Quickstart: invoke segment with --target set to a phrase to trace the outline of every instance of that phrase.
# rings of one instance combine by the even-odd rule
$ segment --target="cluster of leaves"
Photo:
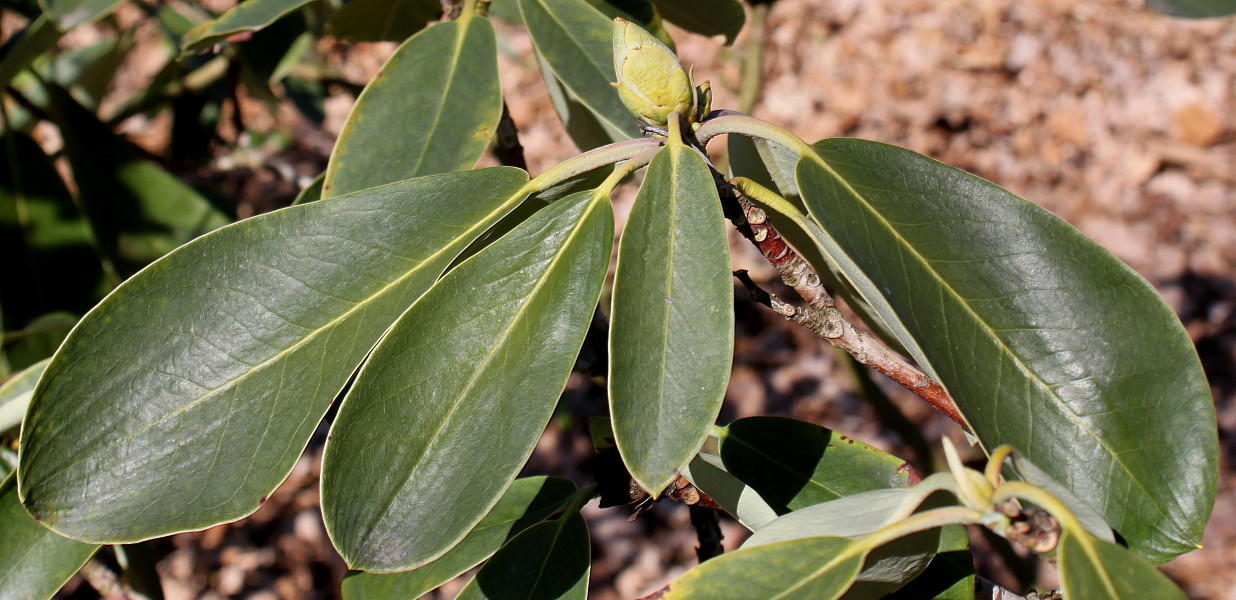
[[[905,150],[859,140],[832,139],[809,145],[766,123],[726,111],[673,114],[647,138],[615,90],[613,18],[638,24],[671,49],[662,17],[690,31],[732,40],[744,23],[736,0],[468,0],[454,19],[441,20],[439,2],[250,0],[217,17],[167,5],[151,11],[167,36],[167,54],[157,82],[102,117],[98,101],[132,43],[124,34],[76,52],[52,52],[64,31],[108,17],[119,0],[49,0],[14,5],[32,19],[25,33],[7,44],[0,80],[17,104],[6,110],[0,214],[5,257],[20,257],[1,294],[5,331],[0,431],[22,424],[19,468],[0,485],[0,591],[15,597],[48,597],[103,544],[129,543],[239,519],[255,511],[287,475],[332,403],[341,398],[323,463],[322,508],[331,541],[357,574],[343,586],[348,598],[416,597],[484,561],[460,597],[582,598],[587,590],[589,539],[579,509],[593,494],[565,480],[517,477],[558,401],[599,304],[610,318],[610,436],[635,481],[656,494],[682,473],[756,534],[741,550],[693,570],[670,588],[673,597],[883,597],[911,581],[937,599],[973,597],[973,571],[961,525],[979,523],[1007,534],[1006,501],[1019,498],[1047,510],[1062,526],[1058,553],[1067,593],[1076,598],[1127,598],[1131,589],[1180,594],[1149,566],[1195,548],[1213,503],[1217,465],[1214,414],[1196,355],[1175,317],[1145,281],[1063,221],[989,183]],[[734,316],[722,193],[728,175],[767,211],[770,220],[873,328],[948,389],[975,439],[986,449],[1015,446],[1024,464],[1006,473],[1031,483],[999,481],[1001,457],[985,477],[962,468],[910,488],[899,460],[810,424],[761,417],[714,428],[730,370]],[[275,87],[311,112],[323,88],[297,71],[320,35],[403,42],[358,99],[323,173],[293,207],[233,223],[225,205],[184,184],[112,131],[113,123],[173,105],[177,115],[216,124],[227,80],[264,99]],[[491,145],[504,115],[492,16],[527,27],[558,115],[584,153],[534,178],[516,167],[470,170]],[[619,247],[616,282],[606,291],[614,225],[609,194],[621,180],[648,165]],[[59,128],[75,194],[27,132],[41,120]],[[705,152],[710,141],[728,137],[729,166],[723,177]],[[1110,542],[1114,528],[1129,549]]]

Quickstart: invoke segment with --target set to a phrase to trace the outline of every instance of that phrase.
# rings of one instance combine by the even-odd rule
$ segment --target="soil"
[[[1195,342],[1210,379],[1218,413],[1223,455],[1219,497],[1202,548],[1162,567],[1193,599],[1236,600],[1236,288],[1236,20],[1175,20],[1148,11],[1138,0],[899,0],[781,0],[770,7],[763,67],[763,92],[752,112],[809,140],[846,135],[902,146],[987,178],[1065,218],[1147,278],[1177,311]],[[159,552],[171,552],[159,565],[166,598],[331,599],[345,570],[325,536],[317,506],[318,444],[314,444],[285,484],[256,515],[241,522],[150,543]],[[811,334],[740,298],[741,331],[723,421],[756,414],[783,414],[812,421],[897,454],[911,451],[854,390],[845,363]],[[272,114],[263,103],[242,97],[242,113],[250,130],[289,132],[294,142],[278,151],[235,144],[222,150],[213,164],[185,175],[235,194],[243,217],[283,205],[321,168],[353,99],[341,92],[327,101],[325,123],[316,126],[285,107]],[[641,597],[696,563],[694,534],[685,507],[663,502],[631,522],[629,508],[586,509],[594,541],[592,598],[610,600]],[[552,113],[524,31],[503,24],[502,81],[533,174],[577,152]],[[591,452],[583,424],[604,405],[585,378],[576,377],[568,390],[569,408],[546,432],[529,470],[586,479],[579,465]],[[751,45],[745,32],[732,47],[672,28],[683,61],[715,89],[714,108],[736,107],[740,86],[760,83],[741,77],[741,62]],[[324,42],[322,48],[350,82],[361,85],[374,74],[394,44],[342,46]],[[884,382],[882,388],[931,441],[948,434],[960,442],[958,428],[912,396]],[[156,154],[167,145],[169,122],[157,120],[125,123],[126,134]],[[735,237],[735,268],[748,268],[758,281],[771,282],[773,273],[746,243]],[[982,560],[985,575],[1017,589],[1019,576],[998,559]],[[146,75],[139,57],[130,60],[115,86],[139,86]],[[1053,568],[1043,562],[1022,577],[1044,589],[1055,584]],[[722,520],[727,549],[743,540],[741,526]],[[89,597],[88,586],[73,583],[62,596]],[[54,131],[43,136],[54,147]]]

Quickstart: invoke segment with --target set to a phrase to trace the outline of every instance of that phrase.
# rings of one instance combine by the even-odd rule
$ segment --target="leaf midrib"
[[[1127,474],[1155,510],[1165,516],[1170,514],[1161,507],[1156,497],[1150,494],[1143,483],[1101,436],[1097,436],[1094,432],[1068,404],[1064,402],[1038,374],[1027,366],[1021,359],[995,332],[988,322],[980,317],[968,300],[953,288],[907,240],[852,185],[815,152],[814,148],[808,156],[847,191],[854,199],[894,237],[904,251],[909,253],[940,286],[945,291],[980,325],[981,330],[989,333],[989,337],[996,345],[1030,381],[1057,404],[1068,419],[1098,443],[1113,462]]]
[[[319,335],[334,328],[359,311],[363,310],[414,275],[420,272],[423,266],[434,261],[455,247],[473,231],[487,227],[493,215],[504,213],[506,208],[519,200],[523,192],[522,187],[507,200],[446,244],[423,259],[415,266],[365,299],[358,302],[338,316],[317,329],[312,330],[297,342],[276,353],[234,378],[198,397],[190,402],[139,428],[127,436],[102,446],[91,452],[84,452],[74,461],[44,477],[44,481],[49,481],[106,450],[129,442],[134,438],[168,420],[186,412],[218,395],[230,390],[254,374],[263,370],[308,344]]]
[[[575,226],[551,259],[549,264],[533,286],[526,299],[516,311],[515,315],[502,330],[499,339],[504,340],[486,353],[461,392],[457,395],[423,450],[419,453],[409,475],[386,497],[382,510],[376,512],[368,527],[365,536],[366,542],[376,529],[376,525],[388,515],[395,501],[412,481],[437,442],[444,437],[441,433],[454,418],[461,404],[488,368],[501,349],[505,347],[511,331],[522,321],[523,316],[535,302],[537,296],[562,258],[571,253],[564,251],[570,247],[583,229],[585,222],[600,204],[599,199],[604,196],[598,192],[589,202],[589,206],[578,219]],[[498,495],[482,514],[478,522],[502,498]],[[363,370],[368,368],[368,363],[356,379],[364,375]],[[464,532],[458,539],[465,538],[468,532]]]

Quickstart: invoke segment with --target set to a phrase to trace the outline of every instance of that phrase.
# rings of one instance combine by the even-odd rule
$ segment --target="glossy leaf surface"
[[[14,477],[10,475],[0,483],[0,532],[0,580],[0,597],[8,599],[37,600],[51,598],[97,550],[98,546],[79,542],[61,537],[38,523],[24,510],[18,498]]]
[[[745,23],[745,15],[742,4],[735,0],[653,0],[665,19],[689,31],[707,36],[724,35],[726,44],[731,44]]]
[[[781,542],[764,546],[746,548],[711,559],[672,582],[662,600],[683,600],[701,598],[716,600],[749,600],[753,598],[775,598],[779,600],[834,600],[841,597],[850,587],[860,571],[867,552],[859,542],[841,538],[817,537]]]
[[[612,244],[613,218],[608,196],[584,192],[556,201],[453,270],[411,307],[377,345],[342,404],[323,458],[322,492],[324,521],[334,543],[350,567],[377,573],[413,569],[437,558],[456,545],[484,517],[520,470],[546,425],[571,370],[595,308],[608,267]]]
[[[485,151],[501,118],[502,102],[498,79],[496,42],[492,25],[485,18],[475,17],[438,24],[417,34],[401,45],[360,95],[339,136],[326,172],[321,196],[327,198],[417,176],[444,173],[471,168]]]
[[[1131,598],[1153,598],[1157,600],[1183,600],[1187,597],[1161,573],[1144,560],[1121,546],[1091,537],[1084,532],[1075,532],[1066,530],[1062,535],[1058,549],[1058,565],[1064,595],[1068,598],[1084,598],[1088,600],[1123,600]]]
[[[238,4],[219,17],[195,27],[185,34],[180,41],[184,53],[192,53],[209,48],[213,45],[224,41],[231,36],[245,32],[251,32],[267,27],[279,19],[302,8],[314,0],[248,0]]]
[[[912,352],[947,388],[985,446],[1009,444],[1102,513],[1136,553],[1158,562],[1195,548],[1214,502],[1217,444],[1213,403],[1192,344],[1177,319],[1151,286],[1113,256],[1060,219],[990,183],[908,151],[861,140],[830,139],[813,146],[825,165],[808,158],[798,166],[798,181],[808,208],[850,261],[871,280],[919,349]]]
[[[611,19],[584,0],[519,0],[520,9],[537,51],[572,97],[591,110],[613,141],[639,136],[635,118],[622,103],[612,84],[616,79],[613,68],[612,23]]]
[[[488,558],[514,536],[548,517],[567,502],[575,492],[574,484],[564,479],[543,477],[529,477],[516,480],[493,508],[461,542],[440,558],[412,571],[390,574],[354,573],[344,579],[342,593],[345,600],[413,600],[447,582]]]
[[[378,41],[390,41],[401,42],[425,27],[427,23],[438,18],[442,12],[442,4],[437,0],[352,0],[339,8],[331,17],[327,26],[332,35],[355,42]]]
[[[624,229],[618,254],[611,318],[609,390],[611,414],[617,446],[634,480],[656,497],[701,447],[720,409],[731,370],[734,328],[733,297],[727,242],[719,199],[707,164],[697,152],[680,143],[671,143],[653,159]]]
[[[720,454],[728,471],[758,492],[779,514],[862,492],[892,488],[906,488],[909,483],[905,461],[849,437],[804,421],[780,417],[752,417],[739,420],[727,426],[721,436]]]
[[[512,540],[490,559],[459,594],[456,600],[586,600],[590,562],[590,543],[587,525],[579,512],[572,512],[555,521],[536,525]]]
[[[384,330],[433,283],[458,252],[522,198],[526,174],[516,169],[500,168],[406,181],[341,198],[280,210],[234,224],[186,245],[130,279],[84,318],[54,358],[35,393],[22,442],[21,490],[28,508],[56,530],[73,537],[102,542],[129,542],[222,523],[252,513],[289,472],[329,404]]]
[[[0,383],[0,434],[15,428],[20,425],[30,401],[35,386],[45,369],[48,361],[45,359],[17,373]]]
[[[72,28],[85,23],[93,21],[108,14],[118,6],[122,0],[39,0],[39,4],[56,23],[60,29],[67,31]]]

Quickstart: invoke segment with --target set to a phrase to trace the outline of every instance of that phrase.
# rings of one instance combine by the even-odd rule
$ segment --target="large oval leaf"
[[[614,284],[610,342],[609,398],[616,444],[634,480],[655,496],[671,482],[701,446],[720,409],[731,369],[734,331],[733,294],[724,219],[709,166],[697,152],[680,143],[671,143],[654,158],[633,206],[622,236]]]
[[[613,67],[612,20],[584,0],[519,0],[520,10],[537,51],[569,93],[592,112],[613,141],[639,136],[636,120],[621,101],[611,83],[616,80]]]
[[[433,283],[459,251],[521,200],[527,175],[517,169],[501,168],[411,180],[337,199],[293,207],[236,223],[182,247],[123,284],[81,321],[57,353],[35,391],[22,438],[19,486],[29,510],[53,529],[71,537],[100,542],[129,542],[213,525],[251,514],[289,472],[329,404],[383,331]]]
[[[1142,559],[1121,546],[1089,536],[1085,533],[1066,530],[1060,540],[1057,562],[1065,598],[1083,598],[1087,600],[1123,600],[1131,598],[1143,598],[1159,600],[1183,600],[1187,597],[1161,573]]]
[[[512,540],[488,561],[460,593],[455,600],[585,600],[587,596],[590,561],[590,543],[587,526],[579,512],[571,512],[554,521],[537,525]]]
[[[916,359],[939,377],[985,446],[1010,444],[1100,512],[1140,555],[1159,562],[1196,548],[1214,500],[1217,459],[1215,416],[1209,389],[1187,334],[1154,289],[1124,264],[1062,220],[988,182],[906,150],[861,140],[831,139],[814,145],[818,158],[803,159],[798,168],[798,182],[808,208],[846,256],[872,282],[913,340]]]
[[[37,523],[23,508],[18,498],[14,477],[10,475],[0,483],[0,536],[0,598],[31,600],[51,598],[97,550],[98,546],[79,542],[62,537]]]
[[[450,272],[403,315],[375,349],[344,400],[330,434],[323,461],[322,490],[323,516],[331,538],[350,567],[373,572],[405,571],[435,559],[457,544],[493,506],[522,466],[544,428],[569,375],[599,297],[611,253],[614,220],[607,195],[583,191],[553,203]]]
[[[780,542],[768,545],[742,549],[710,560],[672,582],[662,600],[681,600],[706,598],[712,600],[749,600],[755,598],[786,600],[834,600],[841,597],[852,584],[862,567],[867,551],[862,543],[844,538],[817,537]]]
[[[494,135],[503,108],[498,76],[496,41],[492,25],[484,18],[468,17],[427,28],[402,44],[360,95],[339,136],[327,169],[322,190],[323,199],[418,176],[451,172],[472,167],[483,154]]]
[[[517,479],[506,491],[498,502],[461,542],[440,558],[412,571],[391,574],[353,573],[344,579],[341,592],[345,600],[414,600],[472,568],[496,552],[511,538],[528,528],[544,520],[567,503],[576,491],[575,485],[568,480],[539,476]]]

